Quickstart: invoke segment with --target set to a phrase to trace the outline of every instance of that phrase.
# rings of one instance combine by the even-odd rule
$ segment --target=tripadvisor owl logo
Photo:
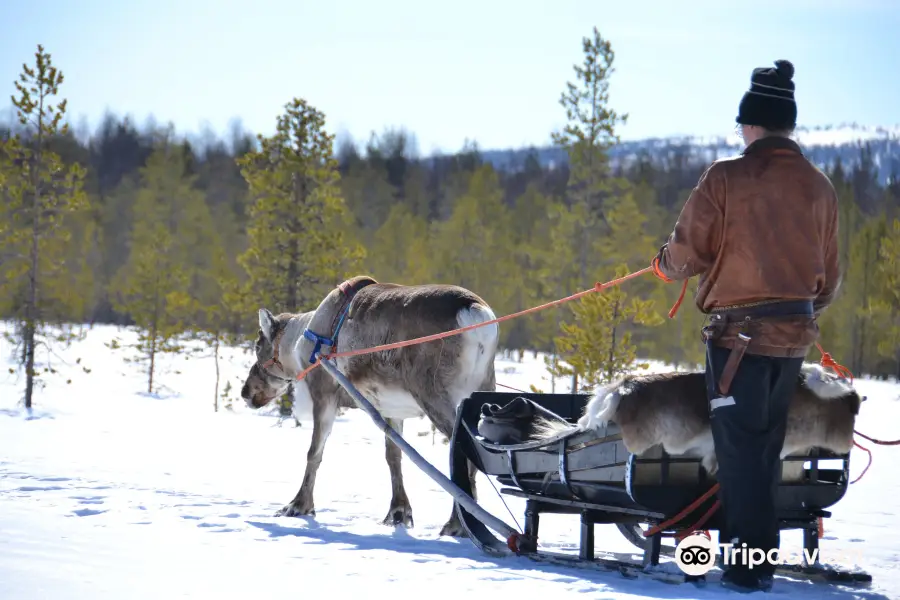
[[[693,533],[680,541],[676,547],[675,560],[678,567],[686,574],[690,576],[703,576],[715,567],[716,553],[716,546],[711,540],[708,534],[698,533]]]

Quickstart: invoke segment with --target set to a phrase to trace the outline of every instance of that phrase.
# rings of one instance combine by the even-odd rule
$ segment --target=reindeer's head
[[[263,308],[258,311],[260,328],[255,345],[256,361],[251,368],[240,394],[249,407],[257,409],[265,406],[276,398],[284,394],[293,380],[293,374],[280,362],[280,342],[289,321],[290,315],[273,316],[268,309]]]

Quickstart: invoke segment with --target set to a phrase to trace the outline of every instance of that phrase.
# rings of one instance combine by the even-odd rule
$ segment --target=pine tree
[[[608,232],[594,241],[592,247],[597,257],[598,274],[605,279],[611,278],[621,264],[632,265],[647,263],[656,252],[657,247],[655,238],[647,232],[647,217],[641,211],[637,203],[633,189],[608,197],[604,203]]]
[[[565,108],[568,123],[561,132],[553,132],[553,142],[568,152],[570,173],[567,192],[571,204],[579,207],[581,214],[576,235],[573,241],[576,245],[579,282],[581,288],[591,285],[590,262],[591,240],[602,234],[603,216],[602,211],[603,195],[611,190],[608,150],[620,140],[615,130],[618,123],[626,124],[628,115],[620,115],[609,107],[609,79],[614,71],[613,64],[615,55],[609,42],[603,39],[595,26],[592,38],[582,38],[584,58],[581,66],[573,66],[579,84],[568,82],[566,92],[561,95],[560,104]]]
[[[352,228],[352,215],[347,209],[339,187],[340,178],[333,152],[333,136],[324,129],[325,115],[303,100],[295,98],[277,120],[276,133],[270,137],[258,136],[261,148],[238,159],[242,174],[249,184],[252,201],[247,229],[249,247],[238,260],[248,275],[248,297],[257,307],[265,305],[275,312],[310,310],[341,280],[358,271],[365,256],[364,247],[345,233]]]
[[[851,369],[857,368],[852,355],[857,352],[859,335],[857,308],[865,302],[858,294],[858,287],[853,280],[858,274],[858,269],[852,263],[851,256],[855,240],[862,226],[864,218],[856,203],[852,187],[848,182],[840,159],[829,173],[837,194],[838,204],[839,238],[838,242],[840,267],[842,283],[832,304],[818,319],[821,332],[820,342],[832,355],[849,364]]]
[[[189,327],[198,325],[198,314],[204,300],[214,297],[215,290],[197,281],[210,262],[201,259],[209,250],[209,238],[212,224],[202,192],[194,187],[194,176],[188,176],[184,150],[162,142],[139,171],[141,180],[133,209],[135,216],[128,259],[115,275],[110,286],[114,308],[132,318],[138,331],[138,342],[133,346],[139,353],[134,362],[147,362],[148,394],[153,394],[158,355],[180,352],[183,348],[181,337]]]
[[[861,226],[852,239],[850,251],[850,266],[847,278],[848,296],[852,296],[852,308],[848,311],[853,320],[852,338],[853,342],[850,355],[850,369],[855,372],[862,372],[871,365],[872,351],[877,344],[877,332],[869,306],[878,288],[878,266],[881,261],[879,256],[881,241],[886,232],[886,223],[883,217],[869,219]]]
[[[547,212],[547,222],[549,230],[545,244],[539,245],[534,251],[537,255],[539,265],[534,274],[546,295],[545,301],[561,298],[574,292],[579,286],[579,265],[577,260],[578,250],[573,241],[576,237],[580,224],[584,222],[587,210],[585,204],[578,204],[570,208],[562,201],[551,202]],[[535,326],[538,346],[551,353],[550,364],[557,364],[555,337],[559,334],[561,322],[572,312],[571,306],[563,305],[538,314]],[[551,393],[556,391],[557,370],[551,369]]]
[[[38,44],[34,66],[25,65],[15,85],[18,95],[12,97],[19,123],[25,128],[28,137],[18,134],[0,142],[0,173],[3,202],[0,212],[0,293],[6,314],[16,314],[26,380],[24,398],[25,409],[31,411],[36,376],[36,347],[40,344],[49,346],[51,339],[69,339],[65,318],[84,311],[80,296],[67,286],[73,282],[67,267],[83,275],[83,255],[77,255],[78,237],[73,242],[71,225],[84,216],[89,209],[87,196],[83,189],[84,171],[78,164],[64,165],[59,155],[48,147],[55,137],[67,134],[68,125],[62,122],[68,101],[52,102],[64,80],[63,74],[52,62],[51,55]],[[63,329],[51,338],[47,334],[47,326],[54,322]]]
[[[563,334],[555,339],[559,357],[549,360],[548,366],[556,376],[578,376],[582,390],[590,390],[598,385],[609,382],[637,367],[646,368],[646,364],[635,365],[636,349],[631,342],[632,333],[626,328],[630,324],[654,326],[662,322],[651,301],[634,298],[630,302],[621,287],[612,287],[600,293],[590,294],[579,299],[573,307],[574,322],[561,324]],[[629,270],[622,265],[615,273],[616,277],[624,276]]]
[[[614,53],[610,43],[602,37],[595,26],[592,37],[582,39],[584,59],[581,66],[574,66],[578,83],[567,82],[567,91],[561,95],[560,103],[565,109],[569,124],[560,132],[554,132],[553,141],[566,151],[569,159],[569,179],[567,185],[568,208],[557,213],[559,217],[556,239],[572,249],[562,252],[560,246],[555,246],[556,252],[547,255],[547,271],[555,273],[553,277],[569,290],[557,289],[558,296],[574,293],[573,286],[581,290],[592,286],[604,269],[594,259],[595,241],[610,232],[609,216],[604,213],[604,195],[615,194],[624,182],[612,178],[609,166],[608,149],[619,141],[615,126],[627,122],[627,114],[620,115],[609,107],[609,79],[613,72]],[[619,263],[619,259],[611,253],[601,258],[608,268]],[[574,373],[571,389],[578,390],[578,374]],[[573,309],[567,307],[556,316],[561,319]],[[564,274],[575,268],[574,281]],[[551,363],[558,364],[558,357],[552,357]]]
[[[542,281],[535,277],[535,271],[542,267],[542,257],[551,250],[548,244],[550,231],[547,217],[551,204],[550,198],[542,193],[536,184],[531,183],[517,200],[511,215],[511,243],[513,243],[515,271],[524,275],[522,279],[513,287],[512,310],[517,312],[551,299],[553,290],[546,289]],[[508,348],[521,350],[540,342],[539,338],[547,323],[555,324],[555,311],[542,311],[523,318],[515,319],[506,323]],[[553,335],[553,331],[549,331],[548,338]]]
[[[209,230],[207,236],[201,236],[203,246],[191,244],[195,251],[200,251],[208,260],[191,265],[194,275],[191,297],[192,302],[188,309],[192,321],[195,325],[195,337],[203,344],[192,353],[213,357],[215,372],[213,409],[218,412],[220,398],[219,389],[221,376],[220,359],[222,344],[237,345],[242,340],[240,324],[245,314],[245,303],[241,295],[241,285],[236,272],[229,263],[223,236],[214,230]],[[198,232],[205,229],[204,224],[213,224],[213,219],[205,204],[198,204],[193,211],[194,218],[187,222],[196,224]]]
[[[498,175],[491,165],[487,164],[478,168],[470,178],[468,190],[456,203],[451,218],[438,224],[433,238],[431,254],[434,258],[435,276],[438,280],[449,282],[468,288],[486,300],[498,315],[510,312],[515,287],[521,284],[521,280],[516,274],[514,268],[514,249],[511,232],[509,211],[503,202],[503,191],[500,185]],[[508,332],[501,327],[501,344],[505,344]]]
[[[367,262],[367,270],[378,281],[411,284],[420,283],[428,278],[429,261],[430,253],[428,247],[429,226],[426,220],[413,214],[406,204],[396,203],[390,210],[386,219],[380,228],[373,234],[373,240]]]
[[[381,227],[390,210],[394,205],[394,190],[388,181],[386,174],[368,161],[356,160],[349,164],[346,171],[341,178],[341,189],[347,208],[354,216],[362,231],[371,232]]]
[[[895,360],[895,375],[900,379],[900,312],[896,309],[900,304],[900,219],[894,219],[890,227],[880,241],[879,250],[880,262],[878,266],[879,290],[871,305],[873,317],[877,324],[877,330],[882,334],[876,349],[880,356]]]
[[[631,367],[635,359],[636,347],[631,344],[634,325],[655,326],[663,323],[655,299],[628,301],[628,294],[619,286],[584,297],[574,306],[574,322],[561,324],[562,334],[554,340],[559,355],[546,361],[553,376],[573,376],[573,394],[579,379],[588,378],[583,384],[596,385],[603,376],[606,381]],[[653,247],[652,238],[644,232],[645,221],[632,194],[626,193],[608,198],[606,210],[610,233],[593,244],[594,251],[601,257],[599,272],[604,280],[622,277],[629,272],[628,262],[650,254]]]

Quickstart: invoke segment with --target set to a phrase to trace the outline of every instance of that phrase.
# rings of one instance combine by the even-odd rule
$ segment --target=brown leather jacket
[[[804,356],[819,337],[815,319],[832,301],[839,285],[838,230],[838,207],[836,191],[827,176],[804,157],[799,146],[788,138],[768,137],[750,144],[739,157],[718,160],[704,173],[683,208],[672,233],[657,255],[659,272],[676,281],[700,275],[696,304],[703,313],[712,314],[711,323],[720,325],[727,320],[732,325],[712,328],[719,337],[716,343],[730,348],[739,330],[753,338],[747,353],[775,356]],[[758,315],[760,307],[776,314],[780,305],[782,314]],[[809,305],[809,309],[798,309],[797,305]],[[746,323],[733,323],[749,317]]]

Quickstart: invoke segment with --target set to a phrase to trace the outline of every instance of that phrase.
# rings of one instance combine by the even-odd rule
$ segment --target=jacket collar
[[[803,154],[802,150],[798,144],[789,138],[779,136],[763,137],[755,141],[746,147],[742,153],[744,155],[775,150],[786,150],[793,151],[802,156]]]

